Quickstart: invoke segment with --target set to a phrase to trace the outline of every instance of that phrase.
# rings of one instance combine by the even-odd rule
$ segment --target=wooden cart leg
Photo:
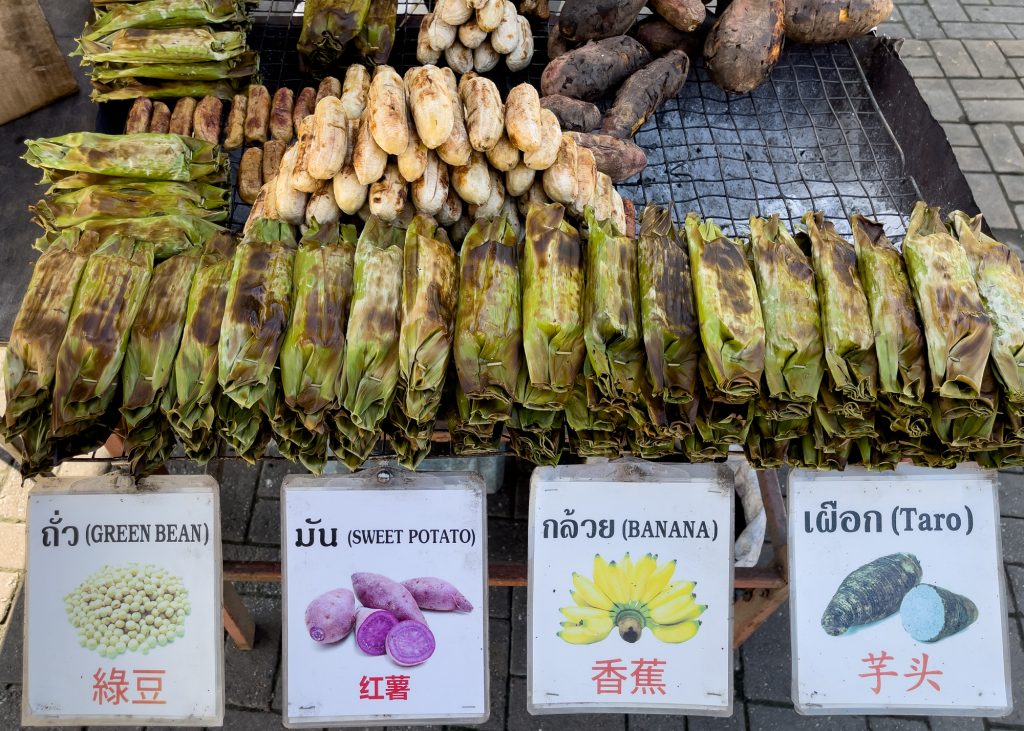
[[[252,616],[231,582],[224,580],[222,594],[222,614],[224,626],[238,650],[251,650],[254,644],[255,624]]]
[[[776,611],[788,600],[788,586],[779,589],[755,590],[751,598],[739,598],[734,603],[734,629],[733,648],[738,648],[744,642]]]

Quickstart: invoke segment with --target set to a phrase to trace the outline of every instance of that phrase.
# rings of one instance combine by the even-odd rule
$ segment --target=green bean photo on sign
[[[901,603],[908,592],[920,583],[922,576],[921,564],[917,557],[908,553],[897,553],[878,558],[856,569],[844,578],[822,615],[821,625],[827,634],[834,636],[842,635],[852,628],[871,623],[888,617],[899,611]]]

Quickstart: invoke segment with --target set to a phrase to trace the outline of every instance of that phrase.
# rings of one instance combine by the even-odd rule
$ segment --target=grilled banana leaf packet
[[[623,443],[623,430],[628,418],[627,412],[618,410],[603,410],[592,406],[590,392],[596,390],[592,374],[586,372],[590,364],[585,364],[584,372],[578,377],[572,393],[564,408],[565,420],[569,428],[569,439],[572,452],[581,457],[617,457],[621,454]]]
[[[107,62],[116,63],[160,63],[165,62],[196,63],[227,60],[247,52],[246,33],[238,30],[217,30],[207,27],[182,27],[178,28],[123,28],[94,39],[78,38],[78,47],[69,55],[82,57],[84,64]]]
[[[457,373],[451,373],[446,382],[451,385],[446,388],[445,409],[445,417],[454,451],[458,456],[471,456],[488,454],[499,450],[506,421],[474,424],[470,422],[471,412],[471,405],[462,388]]]
[[[26,141],[27,151],[23,158],[31,166],[43,169],[97,174],[118,177],[181,182],[224,180],[228,167],[228,159],[217,145],[194,138],[172,134],[142,133],[114,135],[86,132],[78,132],[56,137],[30,140]]]
[[[164,391],[170,381],[184,326],[189,293],[200,261],[200,250],[193,250],[168,259],[155,267],[149,289],[141,309],[132,326],[121,374],[123,396],[120,409],[124,431],[125,457],[131,462],[134,475],[148,475],[165,463],[174,447],[174,432],[160,408]]]
[[[992,324],[991,364],[1005,395],[1005,407],[1018,417],[1024,415],[1024,268],[1016,254],[1007,246],[997,241],[983,232],[981,215],[971,217],[959,210],[950,215],[950,223],[966,255],[979,290],[982,303]]]
[[[853,215],[851,219],[859,276],[868,301],[879,371],[879,386],[882,408],[888,418],[890,430],[918,439],[928,434],[931,409],[926,402],[927,379],[926,346],[903,259],[885,235],[882,225],[860,215]]]
[[[137,218],[101,218],[86,220],[74,227],[83,232],[95,232],[102,241],[115,234],[148,242],[153,245],[155,261],[161,261],[195,246],[203,247],[215,234],[225,231],[222,226],[200,217],[172,214]],[[34,248],[44,252],[59,235],[53,232],[46,232],[33,243]]]
[[[490,220],[478,219],[464,238],[460,254],[460,279],[454,343],[454,361],[462,390],[470,403],[471,422],[482,424],[504,421],[510,417],[521,363],[523,346],[520,271],[516,233],[505,216]]]
[[[768,388],[767,409],[761,411],[772,421],[800,420],[809,417],[824,375],[824,349],[815,279],[810,259],[775,214],[770,219],[750,218],[750,255],[760,298],[765,330],[765,378]]]
[[[414,470],[427,455],[451,359],[458,292],[458,265],[457,256],[444,230],[430,216],[419,214],[413,218],[406,232],[404,250],[401,323],[399,341],[399,370],[396,396],[391,408],[391,422],[394,427],[393,446],[403,466]]]
[[[182,443],[187,457],[204,465],[215,455],[218,446],[219,422],[214,404],[218,391],[218,344],[236,242],[232,235],[226,232],[214,236],[206,245],[194,276],[186,307],[183,329],[170,380],[164,393],[161,408],[172,428]]]
[[[819,449],[839,448],[838,441],[874,435],[874,413],[878,388],[878,364],[868,301],[858,275],[856,251],[851,243],[838,235],[833,224],[820,213],[809,212],[802,217],[805,230],[799,237],[810,248],[821,311],[821,320],[827,377],[815,410],[816,417],[823,425],[822,434],[833,434],[835,439],[827,444],[819,443]]]
[[[507,425],[511,449],[519,457],[537,465],[556,465],[560,458],[564,415],[562,411],[532,409],[523,404],[536,399],[531,399],[530,392],[533,386],[525,368],[521,369],[518,380],[515,405]]]
[[[643,211],[638,242],[638,278],[640,298],[641,327],[647,359],[647,376],[653,396],[671,404],[686,404],[693,399],[697,385],[698,367],[701,351],[700,335],[686,246],[672,222],[670,210],[663,206],[648,205]]]
[[[304,63],[313,69],[329,69],[337,67],[348,43],[362,31],[372,4],[371,0],[307,0],[304,7],[302,29],[298,44],[298,50]]]
[[[370,64],[374,66],[387,64],[395,40],[398,4],[397,0],[375,0],[370,3],[370,7],[362,26],[354,39],[357,52]]]
[[[96,20],[86,25],[82,37],[89,40],[97,40],[115,31],[127,28],[142,28],[181,27],[211,25],[231,25],[243,26],[248,24],[244,0],[145,0],[141,2],[118,4],[99,14]]]
[[[967,442],[989,439],[990,432],[985,430],[996,407],[991,398],[994,391],[983,387],[993,343],[993,325],[987,314],[965,250],[943,225],[939,209],[919,201],[914,207],[903,244],[903,254],[915,300],[922,322],[927,346],[933,408],[933,426],[946,446],[962,446]]]
[[[598,221],[592,208],[588,207],[585,213],[589,234],[586,250],[586,272],[584,294],[584,336],[589,364],[598,390],[611,404],[620,404],[623,411],[640,396],[644,373],[645,348],[641,331],[640,301],[637,265],[637,242],[620,233],[610,221]]]
[[[53,397],[53,436],[66,439],[83,432],[103,418],[111,405],[118,390],[118,380],[132,325],[143,305],[153,272],[153,248],[150,244],[114,235],[103,242],[86,263],[71,312],[67,329],[57,357]]]
[[[724,236],[720,228],[710,220],[702,222],[697,214],[691,213],[686,218],[685,227],[703,351],[700,363],[701,379],[708,398],[723,404],[744,405],[755,402],[760,393],[760,382],[765,366],[765,328],[755,280],[740,243]],[[701,407],[706,416],[705,423],[736,423],[731,414],[725,421]]]
[[[569,397],[586,355],[583,313],[584,279],[583,251],[578,231],[570,224],[564,205],[554,203],[547,205],[531,204],[526,217],[522,267],[522,322],[525,362],[531,387],[523,406],[538,410],[560,410]]]
[[[0,423],[0,436],[8,442],[45,416],[45,433],[49,434],[52,393],[58,352],[68,326],[79,283],[91,249],[97,245],[95,234],[87,236],[90,242],[81,242],[77,231],[68,231],[61,235],[56,243],[36,261],[30,281],[13,326],[7,347],[3,373],[6,398],[5,412]]]
[[[248,410],[260,403],[268,387],[268,382],[275,368],[292,307],[292,273],[296,244],[291,227],[282,221],[263,219],[255,223],[234,253],[218,348],[219,359],[218,378],[223,395],[236,402],[241,409]]]
[[[334,451],[353,470],[368,457],[377,441],[379,428],[390,407],[398,382],[405,230],[387,224],[372,216],[365,225],[356,245],[354,272],[354,289],[346,335],[346,350],[338,394],[339,410],[334,413]]]

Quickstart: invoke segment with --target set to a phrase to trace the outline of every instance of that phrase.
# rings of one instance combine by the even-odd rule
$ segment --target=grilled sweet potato
[[[786,37],[795,42],[818,44],[832,43],[862,35],[875,26],[883,22],[893,13],[893,0],[792,0],[786,4],[784,23]]]
[[[542,97],[540,103],[542,107],[551,111],[557,118],[563,130],[570,131],[587,132],[593,130],[601,124],[601,113],[598,107],[592,103],[557,94]]]
[[[550,61],[542,74],[541,87],[543,95],[558,94],[591,101],[601,98],[609,91],[615,88],[630,75],[651,61],[650,53],[636,40],[627,36],[616,36],[589,43]]]
[[[711,30],[705,43],[704,54],[707,68],[712,81],[727,92],[748,93],[765,81],[779,58],[783,42],[784,0],[733,0],[718,19]]]
[[[645,151],[630,141],[619,139],[610,135],[573,132],[566,132],[576,139],[578,145],[589,148],[594,154],[598,170],[608,175],[613,181],[618,182],[625,180],[639,173],[646,167],[647,161]]]
[[[631,30],[631,34],[647,48],[654,57],[661,56],[672,50],[678,49],[682,50],[692,59],[703,53],[703,48],[707,35],[715,20],[714,15],[708,14],[698,28],[691,32],[685,33],[674,27],[665,20],[656,16],[652,16],[639,23]]]
[[[604,133],[621,138],[631,138],[646,121],[649,115],[668,100],[676,96],[686,80],[689,68],[689,60],[682,50],[674,50],[652,62],[629,77],[618,90],[614,104],[605,115],[602,127]]]
[[[602,39],[624,34],[634,22],[642,8],[647,4],[647,0],[566,0],[562,7],[559,17],[559,26],[561,34],[569,40],[579,42]]]
[[[576,44],[565,37],[562,33],[559,24],[556,22],[549,30],[547,42],[547,53],[549,61],[567,53],[575,48]]]
[[[692,32],[700,26],[706,15],[706,10],[701,0],[649,0],[650,9],[674,27],[684,32]]]

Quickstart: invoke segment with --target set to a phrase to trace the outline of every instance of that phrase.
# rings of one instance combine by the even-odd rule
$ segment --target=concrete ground
[[[1024,210],[1024,0],[897,0],[896,11],[880,32],[906,39],[901,52],[938,120],[942,122],[983,213],[1002,238],[1021,244]],[[988,721],[964,718],[798,717],[790,703],[790,643],[787,611],[778,612],[735,654],[737,703],[730,720],[635,715],[532,717],[526,712],[525,589],[492,589],[490,598],[492,716],[487,729],[631,729],[635,731],[726,729],[747,730],[854,729],[924,731],[1024,728],[1024,648],[1021,623],[1024,610],[1024,473],[1001,474],[1004,560],[1011,594],[1008,598],[1016,709],[1010,717]],[[0,318],[7,332],[34,259],[29,243],[37,234],[24,209],[39,196],[35,171],[16,161],[26,137],[47,136],[92,128],[96,111],[85,91],[0,128],[0,151],[6,183],[0,206],[7,246],[0,246],[0,271],[16,270],[21,278],[0,299]],[[277,585],[249,585],[239,587],[258,624],[256,648],[240,653],[226,640],[227,729],[250,731],[280,728],[280,594]],[[19,727],[25,498],[28,487],[8,464],[0,461],[0,639],[0,717],[0,731]],[[255,468],[233,461],[214,464],[209,470],[221,482],[224,553],[226,559],[277,559],[279,555],[279,488],[282,477],[295,467],[282,460],[268,459]],[[506,485],[489,500],[489,544],[493,560],[526,560],[526,482]],[[69,52],[90,10],[87,0],[41,0],[61,48]],[[172,472],[187,473],[196,466],[181,460],[171,465]],[[83,89],[88,88],[80,68],[73,66]],[[66,468],[74,472],[95,468],[80,465]]]

